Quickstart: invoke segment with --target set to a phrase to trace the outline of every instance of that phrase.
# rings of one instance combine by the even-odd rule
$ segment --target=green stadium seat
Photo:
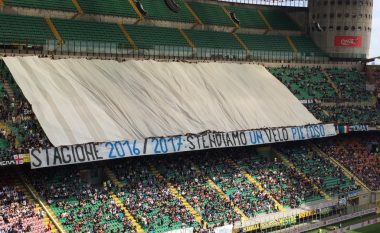
[[[174,28],[155,27],[147,26],[125,25],[126,29],[136,43],[138,48],[151,48],[163,46],[189,47],[189,46],[185,38],[183,37],[178,29]]]
[[[239,43],[232,34],[233,33],[219,32],[206,31],[198,30],[185,30],[186,34],[191,38],[196,47],[205,48],[209,48],[226,49],[224,50],[231,49],[243,49]]]
[[[0,14],[0,43],[5,43],[10,44],[14,43],[29,44],[44,45],[49,40],[55,40],[47,24],[44,19],[40,17],[20,16]]]
[[[78,0],[78,2],[82,9],[84,13],[93,14],[109,15],[116,16],[127,17],[138,18],[138,16],[131,5],[128,0]]]
[[[71,0],[4,0],[4,4],[6,5],[18,7],[38,8],[50,10],[64,11],[75,12],[77,11]]]
[[[317,56],[322,57],[326,55],[315,45],[315,44],[311,39],[311,38],[304,36],[291,36],[291,38],[297,48],[302,55],[307,56]]]
[[[243,28],[252,28],[263,29],[267,29],[267,27],[265,23],[260,16],[257,11],[257,9],[250,8],[246,7],[228,6],[225,8],[231,12],[234,12],[237,18],[240,22],[240,26]]]
[[[272,51],[289,52],[293,52],[292,48],[291,47],[288,42],[287,38],[285,36],[269,35],[264,35],[244,34],[238,34],[238,35],[241,39],[248,47],[250,49],[254,51]]]
[[[52,19],[52,20],[65,41],[80,41],[86,42],[91,41],[109,43],[115,43],[125,48],[130,48],[131,46],[125,37],[117,24],[111,23],[104,23],[89,21],[68,20],[58,19]]]
[[[196,22],[195,19],[185,5],[183,0],[176,0],[175,2],[179,5],[180,9],[178,13],[176,13],[170,10],[166,5],[164,1],[150,0],[140,0],[140,1],[143,5],[144,9],[147,11],[147,15],[144,17],[148,19],[158,20],[173,21],[177,22],[194,23]]]
[[[203,24],[215,25],[228,26],[233,27],[235,26],[231,19],[230,18],[224,11],[220,5],[213,4],[209,4],[197,2],[188,2],[188,3],[198,16],[201,20]]]
[[[264,16],[267,20],[273,29],[278,30],[288,30],[299,31],[299,28],[295,23],[286,13],[282,11],[265,9],[266,10],[261,10]]]

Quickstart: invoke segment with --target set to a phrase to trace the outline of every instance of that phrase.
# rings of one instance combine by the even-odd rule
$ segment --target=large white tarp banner
[[[285,142],[327,137],[337,135],[333,124],[321,125],[313,125],[294,127],[271,128],[259,130],[240,131],[221,133],[211,132],[200,134],[192,134],[184,136],[164,137],[147,138],[143,140],[128,140],[98,143],[91,143],[79,145],[65,146],[47,149],[34,149],[30,150],[31,164],[32,169],[73,164],[99,161],[146,155],[156,155],[173,153],[191,151],[204,150],[216,148],[235,147],[258,145],[281,142]]]
[[[124,62],[108,60],[66,59],[56,60],[34,57],[3,57],[4,61],[32,107],[43,129],[54,146],[81,144],[92,142],[100,142],[133,139],[143,140],[150,137],[196,134],[205,131],[228,132],[242,130],[306,125],[320,123],[315,118],[284,85],[268,72],[264,67],[252,64],[222,63],[200,63],[143,61],[131,60]]]

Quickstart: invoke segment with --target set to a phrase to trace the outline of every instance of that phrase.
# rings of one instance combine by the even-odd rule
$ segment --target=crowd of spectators
[[[321,149],[328,155],[334,158],[347,168],[363,181],[371,190],[380,190],[380,155],[379,150],[380,136],[376,133],[367,133],[363,134],[357,133],[354,135],[348,135],[340,136],[337,138],[326,140],[321,140],[318,144]]]
[[[318,119],[323,122],[327,123],[331,123],[353,125],[358,125],[362,124],[371,125],[377,125],[380,121],[380,111],[376,107],[372,106],[354,106],[338,105],[334,105],[328,106],[315,103],[313,104],[307,104],[306,106],[311,113]]]
[[[122,209],[116,203],[114,199],[110,196],[110,191],[114,188],[112,182],[106,180],[97,185],[85,182],[81,175],[80,170],[74,166],[69,167],[47,169],[36,171],[30,171],[29,177],[31,182],[40,195],[49,205],[64,227],[67,232],[101,232],[107,232],[111,233],[124,232],[137,232],[135,228],[125,215]]]
[[[278,202],[287,207],[294,208],[298,207],[304,203],[314,201],[321,199],[320,194],[315,190],[314,190],[310,181],[306,180],[294,169],[284,164],[279,158],[270,156],[260,156],[247,150],[234,158],[235,162],[256,178],[264,188],[268,190]],[[231,153],[235,153],[232,150]]]
[[[340,168],[333,164],[327,159],[321,156],[315,151],[308,146],[303,143],[295,143],[290,146],[278,146],[278,149],[302,172],[306,175],[309,180],[318,186],[319,189],[327,193],[332,196],[343,194],[360,189],[353,180],[344,175],[343,171]]]
[[[230,202],[226,200],[214,189],[209,185],[208,181],[209,177],[197,169],[195,164],[194,164],[184,155],[177,158],[164,158],[158,161],[157,167],[161,174],[165,177],[167,181],[174,185],[174,186],[187,201],[202,217],[211,227],[216,226],[220,226],[233,223],[241,220],[241,216],[235,212]]]
[[[366,81],[364,77],[358,70],[354,69],[335,68],[326,69],[327,74],[329,75],[331,79],[336,85],[341,95],[340,99],[347,101],[366,101],[370,100],[371,93],[366,90]]]
[[[296,208],[303,204],[322,199],[322,190],[332,196],[343,194],[360,189],[352,180],[345,176],[341,169],[303,143],[292,143],[275,146],[295,167],[295,169],[282,161],[283,157],[274,153],[258,155],[253,147],[233,148],[193,152],[157,157],[141,157],[110,161],[107,165],[115,175],[112,181],[106,176],[94,171],[103,170],[102,165],[96,167],[86,164],[36,170],[25,169],[28,179],[37,192],[48,205],[67,232],[137,232],[136,227],[128,216],[129,212],[146,232],[163,232],[191,227],[200,233],[205,226],[209,229],[241,221],[243,216],[236,208],[240,209],[244,215],[250,218],[279,211],[276,201],[286,208]],[[372,173],[367,179],[379,183],[379,160],[374,160],[362,151],[363,147],[349,141],[352,147],[362,154],[361,158],[348,154],[344,156],[362,160],[357,163],[360,168],[350,167],[356,174]],[[25,196],[16,189],[11,190],[5,182],[0,191],[0,202],[3,209],[11,206],[7,192],[13,193],[20,206],[32,210],[33,204],[25,201]],[[336,142],[324,143],[324,150],[340,152],[333,147]],[[361,171],[361,163],[374,164],[372,169],[377,167],[377,173],[367,168]],[[196,220],[187,203],[203,218],[202,223]],[[245,171],[266,191],[261,190],[258,185],[247,177]],[[43,214],[36,213],[32,217],[38,220]],[[7,215],[1,216],[3,220],[9,218],[10,209]],[[125,212],[120,204],[126,207],[128,213]],[[337,158],[344,164],[348,161]],[[19,210],[28,214],[33,212]],[[171,187],[176,189],[177,193],[172,191]],[[19,222],[15,220],[17,229]],[[23,223],[23,227],[29,226]],[[186,203],[181,200],[182,196]]]
[[[227,150],[217,150],[219,151],[206,152],[206,155],[200,153],[191,157],[192,162],[199,164],[200,171],[210,177],[215,184],[227,195],[234,205],[238,206],[248,217],[255,217],[255,215],[262,213],[269,213],[277,211],[275,204],[270,198],[267,193],[261,190],[243,176],[241,171],[231,166],[231,164],[226,163],[226,160],[230,159],[234,156]],[[241,153],[241,150],[237,149],[233,152],[237,155]]]
[[[327,100],[334,100],[336,97],[336,93],[330,83],[328,83],[324,73],[322,71],[321,67],[278,67],[274,68],[268,68],[270,72],[282,82],[298,99],[303,100],[317,99],[320,100],[324,99]]]
[[[9,171],[1,170],[0,171],[0,233],[24,233],[29,232],[33,233],[50,232],[48,228],[43,221],[45,214],[42,210],[38,210],[32,200],[29,200],[21,187],[17,183],[15,179],[14,174],[10,174]]]
[[[50,147],[51,145],[34,114],[31,106],[23,95],[20,89],[15,82],[5,64],[1,60],[0,65],[0,121],[2,124],[0,139],[0,157],[4,159],[14,155],[12,154],[18,154],[27,153],[30,148]],[[6,82],[10,88],[8,91],[12,92],[13,96],[9,96],[10,94],[5,90],[5,86]],[[11,130],[5,130],[6,127]]]
[[[179,199],[172,194],[164,179],[158,179],[152,172],[147,164],[141,159],[136,159],[132,161],[118,161],[115,165],[111,167],[114,172],[123,185],[122,187],[116,188],[115,192],[130,212],[140,224],[146,232],[164,232],[189,227],[199,228],[199,224],[195,221],[193,217]]]

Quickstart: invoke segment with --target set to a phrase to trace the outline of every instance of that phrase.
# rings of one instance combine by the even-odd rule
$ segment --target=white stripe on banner
[[[294,141],[335,136],[336,132],[333,124],[320,124],[307,126],[293,127],[273,128],[258,130],[237,131],[233,132],[221,133],[212,132],[203,134],[180,136],[147,138],[144,140],[129,140],[99,143],[92,143],[77,145],[59,147],[47,149],[30,149],[32,169],[57,166],[82,163],[107,160],[146,155],[167,154],[172,153],[201,150],[217,148],[234,147],[257,145],[281,142]]]

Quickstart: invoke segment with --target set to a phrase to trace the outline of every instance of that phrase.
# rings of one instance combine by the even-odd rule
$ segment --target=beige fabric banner
[[[285,86],[261,66],[250,64],[222,63],[196,63],[141,61],[134,60],[123,62],[100,60],[72,59],[52,60],[47,58],[27,57],[4,57],[3,59],[28,100],[32,104],[33,110],[51,142],[56,146],[132,139],[143,139],[149,137],[181,135],[202,132],[208,130],[222,132],[273,127],[299,126],[320,123]]]

